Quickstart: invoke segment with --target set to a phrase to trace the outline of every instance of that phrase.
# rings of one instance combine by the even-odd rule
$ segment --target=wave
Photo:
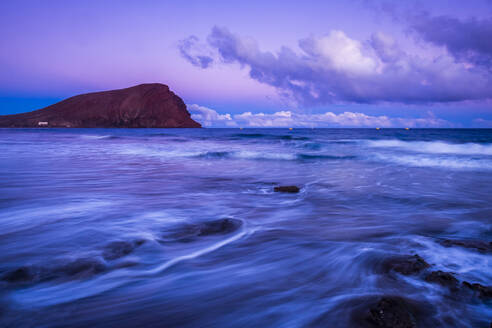
[[[302,145],[302,147],[306,149],[315,150],[319,150],[323,147],[322,144],[313,142],[309,142]]]
[[[369,147],[378,148],[396,148],[413,152],[422,153],[445,154],[470,155],[492,155],[492,144],[489,143],[485,144],[470,143],[452,144],[440,141],[404,141],[393,139],[389,140],[376,140],[366,141]]]
[[[340,160],[353,159],[357,156],[344,156],[316,154],[308,154],[300,153],[298,154],[280,153],[258,152],[250,151],[211,151],[213,152],[208,152],[197,155],[196,157],[212,159],[221,158],[243,159],[270,160]]]
[[[263,138],[268,136],[270,135],[262,134],[257,134],[259,133],[251,134],[245,133],[242,133],[238,134],[233,134],[232,137],[247,138]]]
[[[311,139],[308,137],[303,136],[287,135],[274,135],[270,134],[250,133],[252,134],[244,133],[239,133],[241,134],[236,134],[232,135],[233,137],[251,139],[258,139],[265,138],[263,139],[284,140],[293,140],[306,141]]]
[[[80,137],[83,139],[95,140],[110,139],[119,139],[122,137],[111,135],[81,135]]]
[[[309,153],[288,153],[261,151],[229,151],[225,150],[209,151],[186,151],[168,150],[136,149],[126,149],[123,153],[130,155],[141,155],[155,157],[170,158],[190,158],[213,159],[234,159],[257,160],[283,160],[287,161],[298,160],[342,160],[355,159],[357,156],[347,155],[311,154]]]
[[[299,154],[298,153],[297,158],[301,160],[314,160],[318,159],[331,160],[340,160],[355,159],[356,157],[357,156],[347,155],[343,155],[339,156],[335,155],[331,155],[313,154]]]
[[[374,156],[378,160],[386,162],[390,162],[401,165],[417,167],[427,167],[440,168],[464,170],[492,170],[492,161],[480,159],[469,159],[445,157],[434,157],[418,155],[413,156],[411,155],[388,155],[378,154]]]
[[[262,152],[248,151],[241,151],[237,152],[232,152],[232,157],[243,159],[256,159],[277,160],[292,160],[296,158],[295,154],[283,153]]]
[[[211,152],[207,152],[197,155],[197,157],[206,158],[227,158],[232,156],[230,155],[234,154],[232,152],[224,151],[213,151]]]

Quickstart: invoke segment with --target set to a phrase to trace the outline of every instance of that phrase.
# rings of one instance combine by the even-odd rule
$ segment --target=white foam
[[[438,157],[433,157],[422,155],[395,155],[375,154],[374,156],[377,160],[394,163],[407,166],[422,167],[427,167],[444,168],[462,170],[492,170],[492,161],[483,159],[466,159],[460,158]]]
[[[244,228],[241,232],[226,239],[218,242],[207,247],[196,251],[189,254],[183,255],[172,259],[166,262],[151,270],[145,272],[144,276],[150,276],[161,273],[171,267],[179,263],[184,261],[193,259],[214,251],[235,241],[238,240],[244,236],[253,232],[254,230],[247,231]]]
[[[464,144],[452,144],[439,141],[425,142],[427,141],[404,141],[393,139],[389,140],[381,140],[367,141],[368,146],[376,148],[397,148],[408,151],[420,153],[448,154],[469,155],[492,155],[492,144],[462,143]]]
[[[236,159],[255,159],[278,160],[292,160],[296,159],[295,154],[270,152],[266,150],[262,151],[233,150],[229,149],[207,149],[206,151],[202,149],[190,150],[165,149],[151,148],[125,147],[119,152],[123,154],[130,155],[156,157],[169,159],[173,158],[207,157],[207,155],[212,155],[215,153],[223,153],[227,155],[225,157]],[[222,156],[216,156],[219,158]]]
[[[241,151],[239,152],[233,153],[233,157],[247,159],[261,159],[282,160],[292,160],[297,158],[294,154],[282,153],[257,152],[251,151]]]
[[[111,135],[81,135],[80,137],[84,139],[91,139],[95,140],[104,139],[108,139],[112,137]]]

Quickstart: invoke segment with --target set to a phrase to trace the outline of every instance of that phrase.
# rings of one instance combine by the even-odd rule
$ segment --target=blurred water
[[[447,289],[414,276],[388,277],[377,268],[383,260],[398,254],[418,254],[436,269],[453,272],[459,280],[491,285],[492,272],[491,255],[471,249],[440,246],[441,238],[492,241],[492,130],[306,129],[137,129],[0,129],[0,274],[5,275],[0,285],[0,327],[130,327],[141,326],[184,327],[351,327],[352,311],[364,299],[384,295],[402,295],[430,306],[437,326],[488,326],[492,318],[491,301],[454,298]],[[197,235],[195,227],[229,217],[237,225],[226,231]],[[272,192],[276,185],[297,185],[303,189],[297,195]],[[4,278],[20,268],[13,279]]]

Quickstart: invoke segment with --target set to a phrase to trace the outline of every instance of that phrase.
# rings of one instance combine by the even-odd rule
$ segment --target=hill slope
[[[61,127],[84,128],[173,128],[198,128],[202,126],[192,119],[182,99],[169,90],[167,85],[154,83],[156,84],[143,84],[128,88],[115,90],[78,95],[41,109],[26,113],[0,116],[0,127]]]

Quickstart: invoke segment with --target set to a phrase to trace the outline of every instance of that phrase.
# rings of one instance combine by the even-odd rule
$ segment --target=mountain
[[[202,126],[192,119],[182,99],[171,91],[168,86],[163,84],[155,83],[151,84],[144,84],[122,89],[84,94],[75,96],[41,109],[30,112],[12,115],[6,115],[0,116],[0,127],[55,127],[88,128],[198,128]]]

